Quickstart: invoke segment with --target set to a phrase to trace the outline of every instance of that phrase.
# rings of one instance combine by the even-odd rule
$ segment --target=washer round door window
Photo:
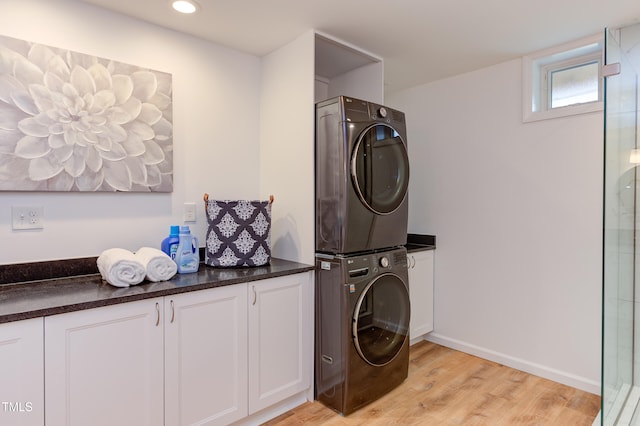
[[[388,273],[379,276],[367,285],[357,302],[354,313],[352,330],[355,347],[362,358],[371,365],[382,366],[392,361],[401,350],[408,333],[410,314],[410,304],[408,291],[403,281],[396,275]]]
[[[359,136],[352,154],[351,165],[351,172],[353,183],[361,201],[371,210],[378,214],[390,214],[400,206],[406,195],[409,179],[409,161],[404,142],[396,130],[386,124],[376,124],[369,127]]]

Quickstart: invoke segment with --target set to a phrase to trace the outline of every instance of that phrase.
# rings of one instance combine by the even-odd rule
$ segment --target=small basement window
[[[603,110],[603,81],[600,70],[602,63],[603,41],[602,36],[595,36],[580,41],[545,50],[523,58],[523,121],[527,122],[597,111]]]

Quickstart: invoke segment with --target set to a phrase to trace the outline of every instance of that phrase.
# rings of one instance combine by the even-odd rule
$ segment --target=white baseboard
[[[306,390],[284,400],[249,416],[232,424],[235,426],[258,426],[300,405],[312,400],[307,399],[306,394]]]
[[[507,355],[451,338],[435,333],[431,333],[425,337],[425,340],[482,358],[544,378],[579,389],[597,395],[601,395],[601,383],[592,380],[528,361]]]

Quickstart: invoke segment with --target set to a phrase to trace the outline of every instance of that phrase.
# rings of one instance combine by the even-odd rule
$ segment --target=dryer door
[[[362,203],[373,212],[383,215],[392,213],[400,206],[406,196],[409,179],[409,162],[405,143],[397,131],[389,125],[383,124],[374,124],[361,133],[354,147],[351,160],[351,173],[353,185]]]
[[[402,279],[395,274],[387,273],[377,277],[367,285],[357,302],[352,322],[353,326],[352,332],[355,346],[360,356],[368,363],[375,366],[382,366],[392,361],[401,350],[408,334],[410,315],[410,305],[408,289]]]

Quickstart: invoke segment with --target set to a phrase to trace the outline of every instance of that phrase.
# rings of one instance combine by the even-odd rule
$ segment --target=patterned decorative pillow
[[[208,196],[205,196],[205,201],[208,225],[206,237],[205,263],[210,266],[221,267],[259,266],[269,264],[271,255],[270,244],[271,214],[271,201],[223,200],[208,200]]]

